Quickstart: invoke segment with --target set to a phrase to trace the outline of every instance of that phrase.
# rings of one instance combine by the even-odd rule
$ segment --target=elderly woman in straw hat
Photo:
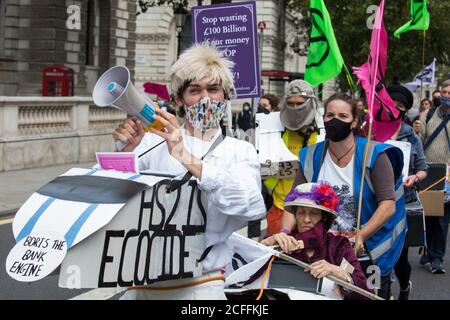
[[[295,216],[297,230],[289,234],[281,232],[264,239],[262,243],[269,246],[278,245],[283,251],[288,252],[294,257],[311,265],[310,273],[316,278],[320,278],[331,275],[369,291],[366,278],[354,253],[352,245],[346,237],[334,235],[328,231],[337,215],[339,200],[335,192],[331,186],[325,183],[305,183],[297,186],[287,195],[284,204],[285,210]],[[359,299],[363,297],[354,292],[341,289],[341,293],[345,299]]]

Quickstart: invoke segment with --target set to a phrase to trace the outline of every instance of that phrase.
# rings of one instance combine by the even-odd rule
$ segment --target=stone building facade
[[[42,96],[42,72],[45,67],[53,65],[62,65],[74,69],[75,79],[74,95],[81,96],[89,95],[98,76],[111,66],[118,64],[125,64],[134,72],[135,56],[136,0],[0,0],[0,96]]]

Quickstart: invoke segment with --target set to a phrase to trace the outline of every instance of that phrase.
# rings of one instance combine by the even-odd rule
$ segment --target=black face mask
[[[405,120],[407,112],[403,110],[399,110],[399,114],[397,118],[397,120],[403,120],[401,121]]]
[[[334,142],[338,142],[343,140],[348,137],[352,130],[351,128],[352,122],[345,122],[339,119],[335,118],[333,118],[333,119],[326,122],[324,124],[326,132],[326,139],[328,139]]]
[[[258,108],[257,113],[261,113],[268,114],[270,113],[270,111],[261,106],[258,106]]]
[[[433,101],[433,106],[435,107],[439,107],[441,103],[440,100],[440,98],[438,97],[434,97],[432,101]]]

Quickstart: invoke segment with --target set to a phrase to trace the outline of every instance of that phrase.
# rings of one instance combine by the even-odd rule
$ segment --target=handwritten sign
[[[205,248],[206,212],[202,203],[202,195],[197,186],[196,180],[191,180],[180,188],[171,193],[166,193],[166,186],[170,183],[170,179],[164,179],[155,184],[152,188],[144,191],[129,201],[110,223],[69,251],[61,267],[59,285],[66,288],[125,287],[144,285],[167,280],[196,277],[202,275],[202,264],[198,262]]]
[[[259,97],[261,90],[260,84],[259,55],[257,36],[256,3],[252,1],[250,2],[242,2],[234,4],[217,5],[193,7],[192,10],[193,35],[195,43],[205,43],[214,45],[222,52],[224,56],[236,63],[233,72],[233,76],[238,98],[246,98]]]
[[[264,180],[269,176],[273,176],[279,179],[294,179],[297,174],[299,166],[299,161],[297,156],[288,149],[282,138],[282,133],[285,129],[280,119],[279,112],[273,112],[267,115],[260,113],[256,114],[255,147],[258,152],[258,156],[261,164],[261,175]]]
[[[37,233],[32,233],[18,242],[8,255],[6,262],[6,269],[8,274],[17,281],[26,282],[31,282],[39,280],[45,277],[55,270],[62,263],[67,251],[67,245],[64,237],[54,232],[41,232]]]

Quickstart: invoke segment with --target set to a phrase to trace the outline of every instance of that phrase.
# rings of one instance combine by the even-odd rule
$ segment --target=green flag
[[[309,9],[310,13],[310,17],[311,31],[309,49],[306,65],[305,76],[305,80],[315,87],[335,77],[341,73],[344,62],[337,43],[331,22],[330,17],[323,0],[311,0]],[[348,78],[350,82],[352,78]]]
[[[427,7],[427,0],[410,0],[410,6],[411,20],[399,28],[393,33],[396,38],[400,38],[400,34],[407,31],[412,30],[428,30],[430,21],[430,16]]]

